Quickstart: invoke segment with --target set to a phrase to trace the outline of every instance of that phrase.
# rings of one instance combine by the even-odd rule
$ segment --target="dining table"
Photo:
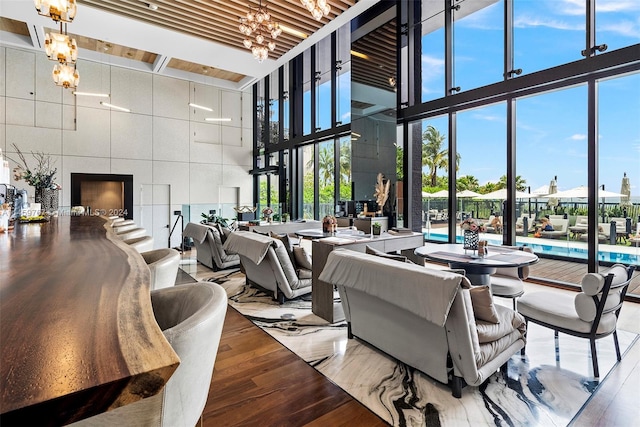
[[[490,276],[495,273],[497,268],[510,267],[520,267],[533,264],[539,261],[537,255],[511,247],[501,246],[487,246],[486,255],[479,256],[476,251],[465,249],[462,244],[446,244],[428,243],[415,249],[414,254],[427,260],[442,263],[447,263],[451,269],[463,269],[466,276],[473,285],[490,285],[491,281]]]

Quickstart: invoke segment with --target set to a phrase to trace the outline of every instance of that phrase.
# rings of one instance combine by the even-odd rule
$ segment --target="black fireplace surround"
[[[115,182],[122,182],[124,185],[124,209],[121,216],[127,219],[133,219],[133,175],[104,174],[71,173],[71,206],[81,206],[81,186],[82,182],[92,181]],[[105,212],[106,216],[110,214],[109,212]]]

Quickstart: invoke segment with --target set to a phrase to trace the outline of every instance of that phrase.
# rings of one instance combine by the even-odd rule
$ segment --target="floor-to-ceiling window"
[[[525,178],[527,186],[534,190],[543,188],[542,192],[564,191],[587,185],[588,172],[587,113],[587,86],[583,85],[522,98],[516,101],[516,167],[517,175]],[[533,198],[531,207],[538,221],[543,217],[549,217],[554,230],[564,226],[565,234],[551,237],[537,235],[533,222],[527,220],[529,231],[517,230],[516,241],[533,247],[535,251],[542,252],[543,245],[547,254],[586,259],[586,243],[585,236],[570,232],[570,218],[578,214],[587,214],[585,206],[586,199],[563,197],[558,198],[549,196]],[[556,189],[552,188],[552,181],[556,184]],[[584,263],[584,273],[588,268]],[[566,221],[567,225],[561,225]]]
[[[314,161],[315,163],[314,148],[315,148],[313,144],[309,144],[299,149],[302,153],[303,173],[303,188],[302,192],[303,202],[303,219],[314,219],[315,195],[315,172]]]
[[[599,246],[599,259],[614,262],[631,263],[640,257],[640,242],[634,241],[633,236],[640,235],[640,121],[640,73],[601,80],[597,83],[598,94],[598,116],[599,182],[605,190],[624,195],[620,197],[600,198],[601,209],[599,222],[604,222],[603,243],[610,244],[610,238],[606,239],[606,232],[611,232],[611,220],[616,221],[615,228],[623,232],[623,236],[616,236],[616,246],[625,249],[618,251],[607,251],[602,243]],[[620,223],[624,219],[626,224],[627,230]]]
[[[640,106],[639,95],[640,49],[637,27],[640,10],[630,2],[611,2],[602,0],[557,2],[520,0],[440,1],[400,3],[401,28],[406,28],[402,40],[401,101],[400,122],[409,124],[408,137],[416,144],[419,137],[414,125],[420,122],[420,131],[445,136],[447,149],[459,156],[458,170],[439,170],[434,179],[446,179],[447,190],[459,193],[469,188],[483,195],[494,189],[507,188],[505,199],[486,200],[482,197],[457,198],[457,203],[428,195],[440,189],[435,182],[428,186],[422,181],[424,211],[430,211],[429,219],[448,207],[447,233],[439,233],[433,221],[425,223],[427,239],[455,241],[455,217],[467,214],[483,218],[504,213],[502,243],[534,245],[540,255],[558,256],[584,263],[585,271],[597,271],[597,258],[604,262],[603,249],[608,244],[612,256],[640,265],[637,253],[630,258],[619,254],[632,251],[629,241],[618,234],[613,242],[598,234],[598,227],[583,234],[574,226],[578,216],[591,215],[604,229],[610,218],[629,218],[635,228],[639,219],[634,211],[634,178],[628,160],[640,165],[637,143],[640,126],[630,115],[638,116]],[[599,193],[594,197],[569,197],[582,192],[566,193],[558,197],[547,196],[548,192],[598,186],[599,190],[619,193],[624,179],[629,180],[632,194],[626,205],[610,193]],[[535,217],[549,216],[568,227],[553,237],[535,237]],[[521,227],[524,214],[528,221],[526,231]],[[615,151],[626,153],[616,163]],[[419,81],[418,91],[410,84]],[[408,162],[417,167],[416,159]]]
[[[456,92],[468,90],[503,80],[504,35],[503,22],[504,0],[477,0],[472,2],[460,2],[453,11],[453,40],[454,86]],[[475,72],[468,72],[471,68]]]

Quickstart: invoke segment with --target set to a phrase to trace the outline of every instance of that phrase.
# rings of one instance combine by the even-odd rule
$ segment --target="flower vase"
[[[36,187],[34,197],[36,203],[41,203],[41,210],[44,212],[52,212],[58,210],[58,190],[47,188],[42,188]]]
[[[479,235],[478,231],[464,230],[463,241],[463,248],[466,250],[471,250],[475,251],[478,249]]]

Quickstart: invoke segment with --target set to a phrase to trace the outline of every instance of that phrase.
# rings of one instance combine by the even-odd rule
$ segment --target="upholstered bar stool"
[[[125,223],[124,221],[113,224],[112,225],[112,229],[117,233],[119,233],[133,229],[139,227],[131,220],[124,220],[127,221],[132,221]]]
[[[117,237],[123,240],[126,240],[145,236],[147,233],[145,229],[143,228],[136,228],[122,232],[116,232]]]
[[[73,424],[72,427],[139,426],[178,427],[192,427],[198,424],[207,400],[227,308],[227,294],[221,286],[210,282],[195,283],[151,291],[151,299],[154,315],[167,340],[180,358],[180,364],[161,392],[156,395],[120,407]]]
[[[179,268],[180,256],[179,252],[173,249],[167,248],[162,248],[141,253],[151,272],[151,289],[154,290],[172,286],[175,284],[178,268]]]
[[[153,237],[149,236],[140,237],[124,240],[125,243],[129,245],[135,249],[140,253],[149,251],[153,250],[154,241]]]

